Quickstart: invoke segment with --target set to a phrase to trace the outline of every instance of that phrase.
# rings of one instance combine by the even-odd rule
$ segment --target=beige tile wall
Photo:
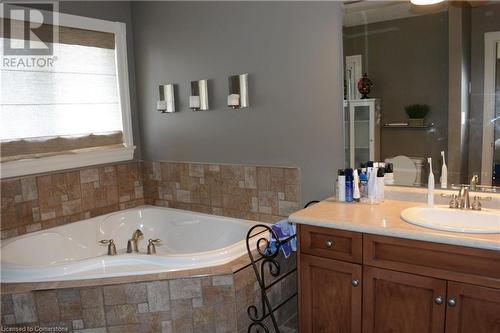
[[[2,239],[22,234],[52,227],[144,204],[141,162],[131,162],[52,173],[26,177],[6,179],[1,181],[1,221],[0,226]]]
[[[294,168],[235,165],[161,162],[144,162],[143,166],[146,202],[154,205],[185,209],[200,212],[266,222],[272,222],[280,220],[299,209],[300,193],[299,168]]]
[[[280,220],[299,208],[300,196],[299,169],[295,168],[187,163],[135,161],[32,176],[1,180],[1,218],[0,222],[1,238],[3,239],[145,204],[164,206],[212,214],[269,222]]]
[[[87,333],[133,333],[159,332],[166,333],[225,333],[246,332],[249,322],[246,308],[254,303],[260,306],[260,293],[251,266],[233,274],[122,284],[103,286],[35,291],[25,293],[1,294],[1,325],[7,327],[31,328],[40,327],[59,327],[64,332]],[[277,304],[288,295],[296,291],[296,285],[293,275],[274,286],[270,297],[273,304]],[[296,316],[296,303],[293,299],[287,306],[282,308],[277,315],[278,323],[284,327],[283,332],[288,332],[296,325],[289,320]],[[293,258],[287,266],[294,266],[295,262]]]

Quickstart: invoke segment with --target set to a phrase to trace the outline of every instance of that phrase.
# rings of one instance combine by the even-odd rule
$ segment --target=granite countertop
[[[365,233],[440,243],[500,251],[500,233],[494,234],[477,234],[442,231],[418,226],[403,221],[400,217],[401,211],[410,207],[425,206],[425,203],[405,201],[386,200],[382,203],[374,205],[359,203],[348,203],[338,202],[333,199],[329,199],[292,214],[289,221],[296,223]]]

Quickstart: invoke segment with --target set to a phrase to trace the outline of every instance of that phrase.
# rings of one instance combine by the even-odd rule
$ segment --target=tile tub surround
[[[166,332],[170,333],[193,332],[246,332],[248,321],[246,310],[249,305],[260,301],[260,294],[251,265],[232,274],[176,279],[76,288],[56,289],[7,294],[2,294],[1,313],[1,326],[22,327],[30,326],[61,327],[71,332],[92,333],[109,332]],[[273,287],[271,299],[274,305],[296,290],[296,280],[293,274]],[[293,302],[280,310],[277,321],[284,324],[293,325],[293,319],[296,314],[296,306]],[[284,267],[295,267],[295,258],[288,260]]]
[[[132,161],[128,162],[1,180],[1,220],[0,227],[2,239],[40,230],[146,204],[157,205],[225,216],[268,222],[272,222],[282,219],[300,208],[299,168],[188,163]]]
[[[146,202],[154,205],[171,207],[224,216],[267,222],[274,222],[287,217],[299,209],[300,197],[300,173],[299,168],[216,164],[161,162],[143,162],[145,193]]]
[[[0,226],[2,239],[53,227],[112,212],[142,205],[144,204],[144,190],[142,180],[142,163],[137,161],[98,166],[17,178],[1,179],[1,222]]]

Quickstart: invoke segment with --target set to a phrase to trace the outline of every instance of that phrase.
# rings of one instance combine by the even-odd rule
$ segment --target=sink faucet
[[[477,186],[479,183],[479,178],[477,174],[474,174],[472,178],[471,177],[470,186],[470,190],[475,191],[476,191],[477,187]]]
[[[465,185],[462,185],[460,188],[458,196],[458,201],[459,205],[458,208],[463,209],[469,209],[471,208],[470,203],[469,190],[469,186]]]
[[[131,240],[133,247],[133,251],[135,252],[139,252],[138,245],[138,241],[143,238],[144,235],[140,229],[138,229],[133,232]],[[129,252],[129,248],[127,248],[127,252]]]

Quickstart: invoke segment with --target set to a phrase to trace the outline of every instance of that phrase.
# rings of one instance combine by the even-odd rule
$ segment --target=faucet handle
[[[474,200],[471,207],[472,210],[481,210],[482,208],[482,206],[480,202],[481,200],[485,201],[489,201],[492,200],[492,197],[488,197],[474,196]]]
[[[116,255],[117,253],[116,246],[113,239],[108,239],[110,240],[100,240],[99,243],[103,245],[108,245],[108,255]]]
[[[457,194],[446,194],[442,193],[441,196],[441,197],[448,198],[452,199],[449,202],[449,208],[456,209],[454,208],[459,208],[459,203],[460,205]]]
[[[149,255],[156,254],[156,245],[161,245],[161,240],[159,239],[149,239],[149,242],[147,248],[147,254]]]

